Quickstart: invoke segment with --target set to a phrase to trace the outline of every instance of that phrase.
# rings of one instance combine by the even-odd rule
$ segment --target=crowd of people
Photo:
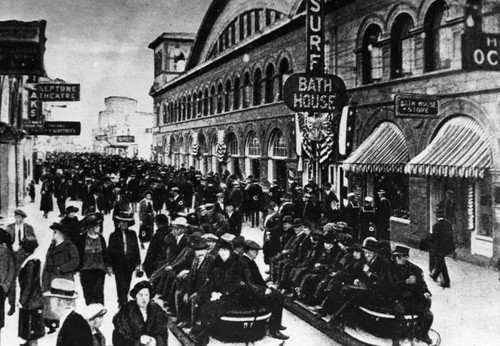
[[[377,302],[393,310],[397,320],[393,341],[397,346],[405,313],[418,313],[421,317],[417,338],[429,343],[428,331],[432,323],[431,295],[425,283],[422,270],[409,261],[409,249],[399,245],[392,251],[389,239],[391,206],[383,191],[379,191],[376,205],[369,195],[361,206],[356,193],[348,193],[345,206],[329,182],[319,186],[311,179],[303,187],[299,180],[291,182],[287,191],[274,180],[266,193],[258,180],[251,176],[244,178],[228,172],[203,174],[192,167],[173,167],[141,160],[95,154],[62,153],[48,157],[35,179],[42,181],[40,209],[45,217],[52,211],[54,197],[62,220],[52,224],[53,240],[47,252],[44,266],[32,255],[38,244],[32,227],[24,223],[26,213],[19,209],[15,211],[16,223],[0,231],[0,291],[2,304],[8,298],[11,316],[16,306],[16,277],[20,284],[19,301],[20,310],[19,336],[34,346],[37,339],[60,328],[57,345],[106,345],[99,327],[105,314],[104,283],[106,274],[115,277],[119,311],[113,318],[113,345],[168,345],[168,317],[181,328],[190,328],[190,335],[196,345],[208,345],[211,328],[225,312],[238,307],[253,309],[266,305],[270,310],[269,333],[272,338],[287,340],[281,318],[285,298],[290,297],[312,307],[321,315],[333,315],[332,322],[339,321],[346,303]],[[76,292],[74,278],[78,272],[87,309],[82,315],[74,311]],[[263,231],[262,245],[242,236],[242,226],[245,221]],[[110,214],[114,227],[107,242],[103,234],[104,216]],[[255,261],[261,249],[269,269],[265,279]],[[67,200],[81,200],[82,220],[78,218],[79,207],[66,206]],[[441,273],[447,278],[440,258],[433,279]],[[67,331],[76,327],[83,336],[76,338]],[[434,248],[439,248],[438,239],[429,239]],[[141,248],[148,248],[142,261]]]

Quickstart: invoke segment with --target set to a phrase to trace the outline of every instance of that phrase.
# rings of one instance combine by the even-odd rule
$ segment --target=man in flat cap
[[[433,321],[433,316],[430,310],[431,302],[431,294],[425,282],[422,269],[408,260],[409,256],[409,248],[404,246],[397,245],[392,253],[392,260],[389,266],[389,290],[395,316],[395,326],[392,337],[393,339],[393,346],[398,346],[400,338],[402,337],[402,329],[405,322],[404,315],[411,314],[415,314],[419,316],[419,321],[417,325],[416,337],[428,344],[432,344],[432,340],[429,338],[428,333]]]
[[[6,230],[9,234],[11,238],[12,244],[12,248],[14,255],[16,272],[17,274],[21,265],[21,255],[19,252],[21,242],[27,237],[32,237],[36,238],[33,227],[25,222],[24,221],[27,215],[22,209],[15,209],[14,214],[15,222],[11,224],[7,225]],[[16,283],[14,279],[9,290],[8,298],[10,307],[8,314],[10,316],[15,312],[16,300]]]
[[[255,260],[261,247],[255,242],[251,240],[245,240],[244,244],[245,252],[240,259],[244,284],[242,288],[242,304],[250,307],[269,306],[272,314],[269,323],[270,333],[271,337],[283,340],[290,338],[280,332],[286,328],[281,325],[284,297],[270,282],[267,285],[260,272]]]

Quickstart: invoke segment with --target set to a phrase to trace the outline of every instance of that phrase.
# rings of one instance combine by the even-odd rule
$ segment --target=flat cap
[[[261,250],[262,248],[259,244],[254,241],[250,240],[245,240],[243,245],[246,251],[251,250]]]

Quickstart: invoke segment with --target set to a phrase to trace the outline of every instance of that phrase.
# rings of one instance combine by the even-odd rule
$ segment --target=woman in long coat
[[[67,229],[65,226],[59,223],[54,223],[49,227],[54,231],[53,236],[53,241],[48,249],[42,276],[42,292],[50,291],[51,283],[54,278],[62,278],[74,281],[74,275],[79,266],[79,255],[77,249],[73,243],[66,239]],[[49,334],[55,331],[59,324],[59,318],[50,310],[50,302],[48,298],[44,302],[44,317],[46,325],[49,327]]]
[[[22,263],[20,267],[19,276],[20,293],[19,302],[20,308],[18,329],[19,337],[27,341],[25,345],[36,345],[38,339],[45,335],[45,328],[43,320],[43,300],[40,280],[41,264],[40,259],[32,255],[38,246],[37,238],[30,236],[24,239],[21,244]]]
[[[53,199],[52,197],[54,190],[52,182],[47,178],[45,178],[42,185],[41,190],[41,195],[40,210],[44,212],[43,217],[47,219],[48,213],[48,212],[53,211]]]
[[[115,328],[113,332],[113,345],[120,346],[133,346],[137,345],[156,346],[168,346],[168,317],[165,311],[151,299],[155,293],[149,281],[139,281],[129,293],[134,299],[122,305],[119,311],[113,318],[113,323]]]

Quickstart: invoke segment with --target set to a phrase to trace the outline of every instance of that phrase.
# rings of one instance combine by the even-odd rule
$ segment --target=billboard
[[[45,71],[44,67],[45,35],[46,21],[41,20],[39,21],[26,22],[16,21],[4,21],[0,22],[0,75],[44,75]]]
[[[80,84],[56,83],[44,83],[42,84],[38,84],[37,87],[38,98],[42,101],[55,101],[53,102],[62,101],[67,102],[76,101],[80,101]]]

